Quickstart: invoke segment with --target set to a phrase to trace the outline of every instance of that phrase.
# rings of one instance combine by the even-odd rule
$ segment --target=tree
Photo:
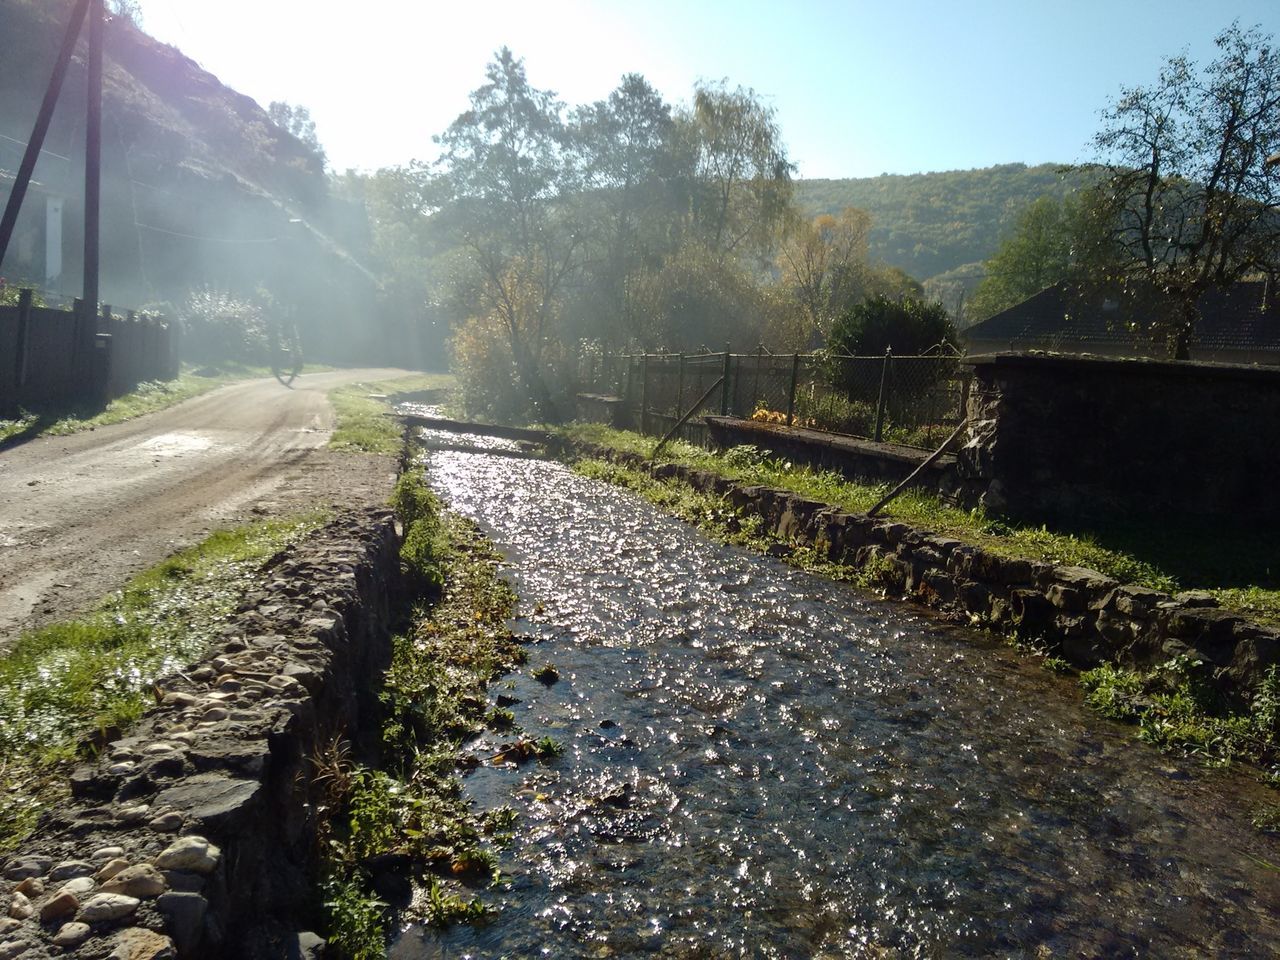
[[[296,138],[321,160],[322,167],[328,159],[316,133],[316,126],[307,107],[300,105],[292,105],[283,101],[272,101],[268,108],[268,116],[273,124]]]
[[[985,277],[976,289],[968,307],[970,316],[977,320],[982,320],[1025,300],[1049,286],[1067,278],[1074,263],[1074,252],[1080,239],[1079,218],[1079,201],[1070,198],[1060,201],[1046,195],[1031,203],[1019,216],[1012,234],[1005,239],[995,254],[984,263]]]
[[[698,85],[692,108],[681,117],[682,146],[692,177],[689,183],[691,218],[701,240],[717,257],[752,255],[769,257],[791,212],[793,166],[787,158],[772,108],[763,105],[752,90],[740,87],[730,90],[724,82]]]
[[[806,340],[825,340],[836,316],[863,296],[867,281],[867,259],[870,216],[864,211],[847,206],[837,217],[824,213],[811,221],[797,223],[782,242],[778,259],[782,283],[791,291],[805,324]]]
[[[577,266],[584,236],[574,216],[580,185],[580,167],[563,118],[563,106],[553,93],[530,86],[523,62],[504,46],[486,69],[486,83],[470,94],[471,108],[459,116],[436,140],[442,149],[433,185],[440,216],[469,255],[481,281],[477,287],[481,312],[490,313],[506,334],[516,373],[536,411],[549,420],[558,414],[541,368],[543,347],[559,316],[564,285]]]
[[[877,295],[850,308],[838,318],[830,334],[828,350],[832,353],[856,356],[878,356],[890,349],[897,355],[919,355],[942,343],[955,344],[954,326],[941,304],[908,297],[897,300]]]
[[[1167,341],[1176,357],[1185,358],[1198,313],[1198,300],[1211,287],[1227,287],[1252,274],[1275,275],[1280,261],[1280,166],[1265,163],[1280,146],[1280,58],[1270,37],[1234,24],[1215,38],[1219,58],[1201,71],[1184,56],[1166,60],[1155,87],[1126,89],[1105,113],[1103,126],[1095,138],[1105,177],[1091,213],[1094,239],[1085,253],[1088,286],[1120,291],[1132,323]]]
[[[106,9],[111,16],[128,22],[139,29],[142,27],[142,13],[140,0],[107,0]]]
[[[639,275],[659,264],[670,253],[674,241],[670,225],[678,215],[673,187],[676,171],[672,148],[675,125],[670,106],[640,74],[627,74],[607,99],[575,110],[575,136],[582,152],[590,212],[586,218],[592,244],[583,309],[595,318],[590,333],[606,341],[645,340],[647,324],[637,311],[634,293]]]

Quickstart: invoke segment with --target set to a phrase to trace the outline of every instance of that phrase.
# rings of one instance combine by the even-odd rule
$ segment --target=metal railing
[[[943,344],[921,355],[850,356],[826,353],[774,354],[762,347],[750,353],[716,352],[637,354],[584,353],[580,360],[579,379],[583,391],[622,398],[631,427],[649,435],[662,435],[671,430],[699,399],[707,395],[688,423],[680,427],[679,436],[698,444],[706,441],[705,415],[729,415],[925,447],[944,438],[964,417],[970,377],[954,348]],[[724,379],[717,390],[707,390],[719,377]]]

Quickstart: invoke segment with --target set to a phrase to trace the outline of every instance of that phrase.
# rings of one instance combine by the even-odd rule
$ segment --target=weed
[[[360,383],[337,388],[328,395],[337,417],[337,424],[328,444],[330,448],[341,451],[396,455],[401,449],[401,427],[389,416],[392,398],[397,395],[429,390],[449,389],[454,383],[452,376],[440,374],[424,374],[375,383]]]
[[[385,956],[385,937],[384,914],[387,904],[367,892],[365,885],[352,876],[336,873],[331,875],[323,882],[324,906],[329,922],[328,943],[339,955],[354,960],[379,960]]]

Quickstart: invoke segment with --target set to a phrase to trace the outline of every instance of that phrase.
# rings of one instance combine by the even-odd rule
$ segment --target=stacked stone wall
[[[74,770],[69,800],[43,817],[35,835],[0,870],[0,960],[74,957],[89,960],[156,960],[160,958],[303,957],[317,955],[323,942],[314,933],[318,811],[326,762],[348,742],[359,756],[362,737],[377,737],[376,702],[372,686],[390,659],[390,625],[399,590],[399,538],[390,511],[371,509],[345,514],[273,560],[263,583],[221,629],[221,642],[205,661],[176,673],[156,687],[157,704],[128,736],[105,744],[98,759]]]

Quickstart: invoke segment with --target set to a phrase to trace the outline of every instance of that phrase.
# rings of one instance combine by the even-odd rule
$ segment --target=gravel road
[[[0,453],[0,651],[24,628],[56,620],[88,607],[121,585],[133,574],[198,541],[214,529],[261,516],[282,515],[321,506],[385,500],[393,484],[394,464],[386,457],[335,453],[324,448],[335,419],[325,393],[345,383],[391,379],[408,372],[394,369],[357,369],[301,375],[289,389],[273,378],[231,384],[171,408],[132,421],[69,436],[38,439]]]

